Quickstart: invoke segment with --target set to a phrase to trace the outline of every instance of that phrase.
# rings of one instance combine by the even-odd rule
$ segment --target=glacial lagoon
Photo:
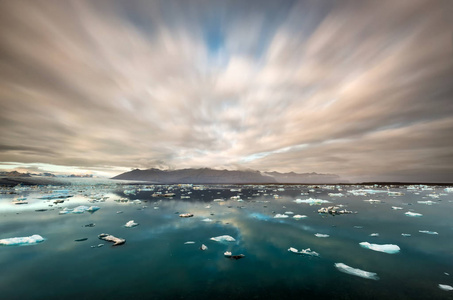
[[[453,192],[444,186],[335,186],[279,185],[257,186],[125,185],[110,181],[90,185],[88,180],[78,185],[2,188],[0,196],[0,242],[16,241],[16,245],[0,245],[0,266],[2,273],[0,288],[2,299],[453,299],[453,254]],[[116,246],[97,237],[103,233],[127,240],[124,244]],[[344,214],[318,213],[319,209],[331,206],[349,212]],[[44,240],[26,240],[23,245],[14,237],[29,237],[40,235]],[[190,217],[179,217],[183,214],[194,214]],[[21,200],[28,204],[13,204]],[[229,236],[231,240],[216,237]]]

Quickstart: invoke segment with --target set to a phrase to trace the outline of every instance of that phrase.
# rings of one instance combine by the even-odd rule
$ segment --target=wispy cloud
[[[95,1],[5,1],[0,4],[0,146],[0,160],[6,162],[39,163],[118,170],[133,167],[248,167],[265,170],[339,173],[346,176],[373,176],[377,178],[453,180],[452,137],[453,85],[451,21],[448,17],[449,1],[364,1]]]

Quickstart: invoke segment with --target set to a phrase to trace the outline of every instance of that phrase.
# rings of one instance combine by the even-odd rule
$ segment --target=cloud
[[[176,168],[191,167],[253,168],[267,170],[339,173],[346,176],[404,179],[416,172],[423,178],[450,180],[452,155],[446,150],[451,146],[453,79],[450,22],[446,15],[448,3],[444,1],[381,1],[375,3],[358,1],[284,1],[278,5],[273,1],[130,1],[126,4],[112,1],[60,1],[1,2],[0,29],[0,121],[2,132],[0,139],[0,160],[6,162],[39,163],[118,170],[122,168],[164,166]]]

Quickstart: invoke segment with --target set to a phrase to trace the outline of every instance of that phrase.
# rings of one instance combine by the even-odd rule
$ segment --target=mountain
[[[13,177],[31,177],[29,173],[22,173],[15,171],[12,171],[8,172],[0,172],[0,176]]]
[[[166,184],[173,183],[211,184],[244,184],[251,183],[255,184],[278,183],[337,183],[341,181],[339,175],[327,174],[307,173],[301,174],[295,173],[263,172],[252,170],[235,171],[229,170],[218,170],[206,168],[198,169],[163,170],[153,168],[145,170],[135,169],[131,171],[123,173],[112,178],[112,179],[150,181],[149,182]]]

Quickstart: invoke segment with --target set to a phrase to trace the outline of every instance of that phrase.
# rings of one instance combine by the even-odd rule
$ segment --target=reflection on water
[[[427,191],[418,186],[409,189],[405,187],[303,186],[158,186],[126,186],[105,183],[97,185],[4,189],[0,197],[0,239],[38,234],[47,240],[34,246],[0,247],[0,266],[3,275],[0,284],[3,299],[60,299],[64,298],[95,299],[233,299],[237,298],[286,299],[316,298],[337,299],[451,299],[452,293],[439,289],[438,284],[453,285],[453,220],[450,215],[453,207],[453,193],[446,192],[442,186]],[[342,272],[334,266],[339,263],[377,274],[380,280],[370,280]],[[393,254],[373,251],[360,246],[361,242],[398,245],[401,251]],[[318,208],[336,205],[358,213],[341,215],[318,214]],[[126,244],[115,247],[97,237],[103,232],[126,239]],[[59,214],[64,209],[72,209],[80,205],[101,207],[97,212]],[[289,247],[314,250],[319,256],[291,253]],[[331,202],[315,206],[295,199],[326,199]],[[234,236],[235,242],[216,242],[209,238],[223,235]],[[224,257],[226,251],[246,255],[243,259],[235,260]],[[15,205],[11,201],[26,198],[29,204]],[[140,225],[128,228],[123,225],[132,220]],[[406,216],[407,211],[421,213],[422,217]],[[189,218],[179,218],[184,213],[194,214]],[[209,248],[204,251],[200,250],[202,243]],[[430,236],[422,231],[438,232]]]

